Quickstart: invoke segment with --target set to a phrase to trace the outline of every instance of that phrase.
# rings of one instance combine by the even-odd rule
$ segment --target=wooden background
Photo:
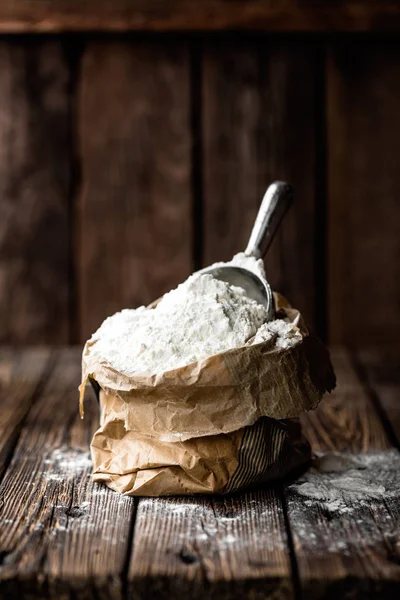
[[[400,337],[400,202],[400,72],[399,13],[394,3],[346,2],[332,10],[324,3],[283,2],[281,12],[266,2],[175,2],[147,3],[136,0],[94,4],[88,0],[69,6],[66,1],[10,2],[0,1],[0,147],[0,344],[84,342],[106,316],[119,309],[150,302],[200,266],[228,258],[244,248],[262,195],[272,179],[286,179],[294,185],[296,202],[267,258],[267,274],[274,287],[288,296],[322,337],[336,343],[358,344],[395,342]]]

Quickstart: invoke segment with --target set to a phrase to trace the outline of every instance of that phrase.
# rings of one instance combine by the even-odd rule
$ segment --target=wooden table
[[[123,497],[91,481],[88,447],[99,418],[95,401],[87,404],[87,417],[81,422],[77,409],[77,388],[80,372],[79,349],[52,350],[39,349],[14,352],[6,349],[0,351],[0,598],[170,598],[174,599],[239,598],[400,598],[400,454],[397,449],[400,437],[400,388],[399,359],[395,350],[350,352],[343,349],[334,350],[333,357],[339,384],[336,392],[326,399],[317,411],[303,418],[304,430],[320,457],[319,467],[334,457],[336,467],[311,471],[300,479],[273,487],[224,497],[205,497],[142,499]]]

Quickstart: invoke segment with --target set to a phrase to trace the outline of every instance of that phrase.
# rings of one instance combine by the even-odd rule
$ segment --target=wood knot
[[[183,563],[188,565],[193,564],[199,561],[198,557],[194,554],[190,552],[185,548],[182,548],[178,555],[180,559]]]
[[[72,506],[74,507],[67,508],[65,512],[65,514],[69,517],[74,518],[78,518],[84,515],[84,510],[83,510],[78,506]]]
[[[9,551],[0,551],[0,566],[6,565],[8,561],[8,556],[12,553]]]

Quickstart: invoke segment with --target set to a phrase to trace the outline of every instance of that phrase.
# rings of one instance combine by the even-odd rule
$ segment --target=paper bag
[[[300,426],[297,420],[276,421],[265,417],[261,418],[253,425],[228,434],[205,436],[180,442],[164,442],[126,430],[124,422],[119,416],[124,401],[100,391],[100,400],[103,424],[95,434],[91,446],[91,450],[94,468],[93,477],[95,481],[105,483],[114,490],[127,495],[159,496],[166,495],[225,493],[257,485],[283,476],[309,459],[310,451],[308,443],[302,438]]]
[[[101,426],[91,444],[95,481],[102,481],[119,492],[135,495],[158,495],[200,493],[225,493],[282,476],[309,457],[309,446],[302,440],[298,423],[289,420],[317,406],[324,392],[333,389],[335,380],[327,351],[317,339],[309,334],[297,311],[289,307],[281,297],[275,296],[279,316],[297,322],[302,335],[302,342],[289,349],[276,348],[274,340],[231,350],[174,370],[154,375],[141,373],[129,377],[116,371],[105,361],[99,362],[90,349],[96,342],[94,338],[85,345],[82,362],[81,411],[87,379],[94,380],[100,389],[99,398],[102,410]]]

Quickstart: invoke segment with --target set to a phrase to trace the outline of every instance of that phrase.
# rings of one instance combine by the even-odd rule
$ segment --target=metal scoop
[[[292,203],[293,195],[292,188],[287,183],[276,181],[269,186],[264,196],[252,230],[245,254],[257,258],[262,258],[266,255],[275,234],[287,210]],[[275,310],[272,291],[269,283],[247,269],[230,265],[210,267],[200,270],[204,274],[210,274],[217,279],[242,288],[246,291],[247,296],[264,305],[267,311],[267,321],[274,318]]]

